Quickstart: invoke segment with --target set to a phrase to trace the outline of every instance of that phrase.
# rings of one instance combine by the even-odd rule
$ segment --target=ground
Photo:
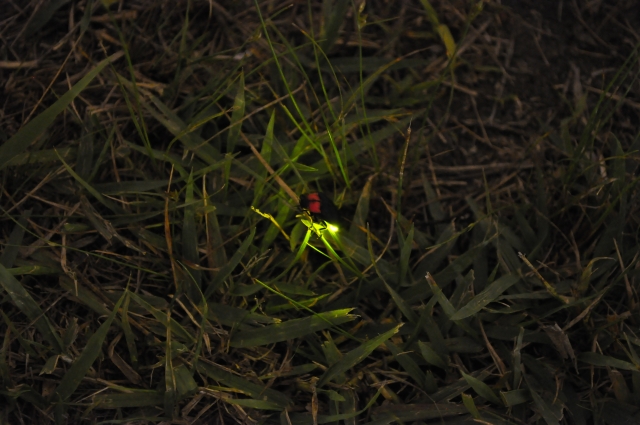
[[[0,168],[1,176],[0,267],[0,398],[0,423],[227,423],[628,424],[639,423],[640,371],[638,324],[638,195],[640,10],[635,0],[325,1],[29,1],[7,1],[0,11]],[[299,206],[299,196],[317,192],[339,209],[335,224]]]

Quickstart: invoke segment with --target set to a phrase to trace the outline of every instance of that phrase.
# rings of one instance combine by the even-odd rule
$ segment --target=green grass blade
[[[462,392],[467,391],[470,387],[466,380],[463,378],[461,378],[456,381],[446,386],[441,388],[435,393],[430,395],[430,399],[436,402],[446,400],[450,400],[455,397],[459,396]],[[481,381],[491,375],[488,370],[484,369],[484,370],[476,372],[470,374]]]
[[[365,232],[362,230],[366,228],[367,219],[369,214],[369,208],[372,188],[372,184],[374,176],[373,176],[368,179],[363,188],[360,195],[349,231],[349,234],[354,242],[361,246],[365,244],[367,237]]]
[[[130,297],[155,317],[156,320],[162,324],[170,328],[174,335],[189,343],[195,343],[195,338],[180,325],[175,319],[168,317],[168,314],[157,309],[138,295],[134,293],[129,293]]]
[[[58,157],[69,174],[85,189],[99,201],[108,208],[115,213],[122,213],[123,211],[117,204],[113,202],[109,199],[105,197],[94,188],[87,182],[83,179],[67,164],[61,156]]]
[[[271,324],[278,323],[279,319],[272,318],[264,315],[224,304],[214,303],[210,302],[208,305],[208,319],[236,329],[250,329],[261,324]]]
[[[505,391],[501,391],[500,394],[503,403],[506,407],[510,407],[525,403],[531,401],[530,391],[526,389],[517,389],[519,390]]]
[[[104,67],[120,58],[124,52],[118,52],[100,62],[66,93],[59,98],[56,102],[28,123],[6,142],[0,146],[0,170],[2,170],[12,158],[22,153],[43,134],[47,127],[53,123],[54,119],[66,109],[69,105],[89,84],[103,69]]]
[[[223,159],[221,154],[215,148],[194,132],[196,126],[191,126],[186,123],[170,108],[155,96],[148,94],[151,104],[140,99],[139,101],[141,105],[174,135],[175,139],[180,140],[186,149],[192,151],[207,164],[211,165]],[[129,88],[135,87],[132,83],[119,76],[120,80]]]
[[[185,197],[185,203],[182,234],[182,249],[184,258],[193,264],[197,266],[199,262],[198,245],[198,239],[195,216],[196,212],[196,201],[194,195],[194,183],[193,174],[191,173],[187,182]],[[191,278],[186,287],[190,287],[195,283],[199,288],[202,280],[202,271],[192,268],[187,268]],[[192,300],[200,299],[196,291],[187,291]]]
[[[31,321],[49,344],[55,353],[59,354],[63,352],[63,344],[60,337],[47,317],[38,304],[24,287],[4,266],[0,264],[0,284],[8,294],[17,308]]]
[[[436,273],[433,277],[438,283],[439,289],[443,289],[453,282],[455,278],[464,272],[473,262],[478,253],[488,242],[486,241],[465,252],[458,257],[440,272]],[[401,295],[403,299],[410,303],[427,298],[428,296],[432,294],[431,288],[419,285],[415,285],[402,292]]]
[[[286,377],[291,376],[304,375],[309,373],[318,368],[318,365],[310,363],[301,365],[297,366],[294,366],[289,369],[285,371],[275,371],[271,373],[268,373],[259,377],[260,380],[266,380],[271,379],[277,377]]]
[[[603,400],[603,405],[599,415],[598,416],[599,421],[608,425],[627,425],[640,423],[640,412],[638,411],[637,402],[633,403],[626,403],[616,400]],[[582,423],[576,423],[576,425],[582,425],[588,423],[585,421]],[[580,405],[578,409],[583,409]]]
[[[275,221],[281,225],[286,222],[293,212],[289,203],[285,201],[280,197],[277,200],[277,213],[275,216]],[[271,223],[264,236],[260,247],[262,252],[266,251],[270,247],[274,244],[273,243],[278,236],[281,235],[281,231],[275,224]],[[280,190],[280,194],[283,195],[284,191]]]
[[[371,240],[370,236],[367,240],[369,253],[370,255],[371,261],[378,276],[391,296],[394,301],[396,305],[407,319],[412,323],[416,323],[418,320],[417,316],[406,302],[401,297],[387,282],[383,275],[380,271],[378,267],[378,263],[374,256]]]
[[[226,251],[222,248],[224,244],[221,232],[221,227],[219,223],[215,207],[212,206],[208,196],[203,196],[204,207],[206,212],[205,221],[206,219],[207,248],[210,267],[224,267],[227,263]]]
[[[638,372],[640,371],[640,365],[636,365],[627,361],[621,360],[595,352],[585,352],[578,355],[578,360],[585,363],[596,366],[608,367],[613,368]]]
[[[208,299],[222,284],[240,262],[253,241],[256,231],[256,227],[252,227],[250,235],[246,239],[228,262],[216,275],[213,281],[209,285],[204,293],[205,299]]]
[[[166,335],[164,357],[164,384],[165,390],[163,400],[165,415],[170,418],[175,417],[177,396],[176,379],[174,372],[173,361],[171,322],[170,324],[171,314],[170,310],[166,317],[164,324],[166,327]]]
[[[430,22],[435,26],[439,25],[439,20],[436,12],[432,5],[430,4],[429,0],[420,0],[421,3]]]
[[[131,389],[129,392],[121,394],[117,393],[111,394],[99,394],[94,397],[93,402],[98,408],[105,409],[118,409],[136,407],[149,407],[161,405],[163,401],[163,394],[153,390],[147,390]]]
[[[11,385],[10,372],[9,365],[7,361],[9,354],[9,349],[11,340],[9,331],[5,331],[4,339],[0,347],[0,391],[4,390]],[[15,331],[15,327],[13,324],[3,311],[0,311],[0,314],[11,331]],[[24,343],[21,338],[20,342],[24,348]],[[34,350],[29,350],[31,355]]]
[[[545,421],[547,425],[560,425],[559,419],[554,413],[550,405],[534,390],[530,390],[530,394],[538,410]]]
[[[233,347],[250,347],[264,345],[301,337],[306,335],[354,320],[357,316],[348,313],[353,309],[344,309],[320,313],[316,315],[304,318],[291,320],[281,323],[261,328],[237,332],[231,339],[230,345]]]
[[[263,385],[254,383],[246,379],[231,373],[217,366],[212,365],[200,360],[197,365],[198,371],[226,386],[230,388],[254,398],[276,403],[282,410],[292,403],[291,399],[281,392],[268,388]]]
[[[415,382],[417,382],[419,387],[424,388],[426,380],[425,375],[423,371],[408,353],[404,352],[391,341],[385,341],[385,345],[391,352],[396,360]]]
[[[493,391],[489,386],[482,381],[474,377],[467,374],[463,371],[461,371],[462,376],[467,382],[474,390],[477,394],[489,401],[499,406],[503,405],[500,399]]]
[[[431,402],[423,404],[407,404],[395,405],[391,404],[375,410],[373,416],[375,420],[371,425],[393,424],[402,423],[413,423],[417,421],[422,421],[430,419],[441,419],[438,421],[430,421],[427,423],[438,423],[447,424],[444,419],[451,416],[458,416],[467,413],[466,406],[449,403],[435,403]],[[464,424],[469,422],[457,422]]]
[[[356,103],[357,101],[362,99],[377,80],[394,65],[402,61],[400,57],[399,59],[392,60],[381,66],[369,75],[350,95],[346,100],[343,108],[347,110],[351,109]],[[403,125],[404,125],[402,121],[395,123],[395,131]],[[411,118],[409,118],[403,121],[409,122]],[[368,140],[371,144],[371,140]]]
[[[422,342],[423,341],[418,341],[418,346],[423,357],[427,363],[438,367],[446,371],[447,369],[447,365],[440,355],[432,348],[431,344]]]
[[[118,301],[107,319],[89,339],[80,356],[77,358],[61,380],[55,391],[58,400],[63,402],[69,399],[87,373],[94,362],[102,352],[102,345],[123,301],[129,292],[125,291]]]
[[[65,147],[67,148],[51,149],[33,152],[23,152],[15,156],[4,165],[7,167],[12,167],[24,165],[35,165],[42,166],[58,160],[58,154],[68,161],[73,161],[77,156],[78,149],[74,147]]]
[[[27,221],[31,214],[31,210],[27,210],[23,212],[11,233],[7,242],[4,246],[4,250],[0,258],[0,264],[8,269],[12,268],[18,256],[18,251],[22,243],[26,229]]]
[[[242,123],[245,112],[246,103],[245,96],[244,73],[240,71],[240,75],[237,86],[237,93],[234,101],[233,110],[228,131],[227,144],[227,152],[232,153],[238,140],[242,127]]]
[[[71,0],[53,0],[42,5],[37,10],[28,22],[28,24],[23,34],[24,39],[29,39],[37,33],[51,21],[57,11]]]
[[[126,343],[132,364],[135,369],[138,365],[138,355],[136,346],[135,341],[135,335],[134,335],[129,322],[129,316],[128,311],[129,307],[130,297],[126,297],[122,307],[121,316],[121,324],[123,332],[125,337]]]
[[[461,395],[464,406],[465,406],[474,419],[481,419],[481,416],[474,401],[472,396],[464,393]]]
[[[4,311],[0,310],[0,315],[2,315],[4,321],[11,333],[11,334],[15,335],[20,345],[25,351],[29,355],[35,357],[39,356],[32,346],[32,342],[24,338]],[[11,335],[7,332],[6,336],[8,337]]]
[[[109,309],[105,306],[103,301],[90,290],[83,286],[81,282],[75,282],[65,275],[64,275],[59,278],[59,283],[62,288],[70,293],[73,297],[74,302],[84,305],[94,311],[99,315],[104,316],[108,316],[110,313]]]
[[[92,176],[92,171],[96,168],[94,162],[94,141],[95,133],[99,131],[99,129],[95,128],[97,119],[95,116],[86,116],[84,122],[83,133],[78,143],[77,156],[77,161],[75,167],[76,172],[84,181],[89,181]]]
[[[362,343],[359,347],[345,354],[342,359],[335,364],[328,368],[319,380],[317,384],[318,387],[322,387],[335,377],[351,369],[355,366],[360,363],[375,349],[398,332],[402,324],[400,324],[388,331],[383,333],[372,339]]]
[[[348,0],[339,0],[335,1],[324,1],[325,8],[324,15],[324,20],[326,23],[323,29],[323,34],[322,32],[323,39],[320,43],[321,49],[326,52],[334,45],[339,36],[339,30],[344,21],[348,8],[351,2]]]
[[[268,410],[272,410],[281,411],[282,407],[278,404],[273,402],[251,399],[241,399],[223,398],[223,401],[232,404],[253,409]]]
[[[412,223],[406,238],[401,241],[401,249],[399,262],[398,267],[398,285],[405,285],[405,280],[407,277],[407,272],[409,269],[409,263],[414,241],[414,237],[415,229]],[[402,238],[401,233],[402,232],[398,232],[399,240]],[[409,284],[411,280],[409,277]]]
[[[492,283],[479,294],[477,295],[463,307],[462,307],[449,318],[453,321],[460,320],[474,315],[487,305],[497,299],[501,294],[520,280],[519,276],[511,274],[501,277]]]
[[[8,269],[8,270],[12,275],[16,276],[33,275],[31,276],[44,275],[58,275],[62,273],[62,269],[53,267],[42,266],[36,265],[27,266],[15,267]]]
[[[266,163],[270,164],[273,150],[275,117],[275,110],[271,113],[261,148],[260,154]],[[257,172],[259,178],[257,178],[254,187],[254,199],[252,205],[257,206],[265,185],[265,180],[267,177],[267,171],[264,167],[260,167]]]
[[[440,305],[445,315],[451,320],[451,318],[455,313],[455,308],[449,299],[445,295],[440,287],[433,277],[429,274],[427,274],[426,279],[429,283],[431,289],[433,293],[434,299],[436,299]],[[457,325],[471,335],[475,335],[476,333],[465,321],[461,320],[455,322]]]
[[[31,405],[35,406],[40,409],[44,410],[49,407],[49,403],[47,401],[40,393],[30,386],[25,384],[21,384],[9,389],[4,390],[0,390],[0,394],[8,398],[14,399],[21,398],[26,401]]]

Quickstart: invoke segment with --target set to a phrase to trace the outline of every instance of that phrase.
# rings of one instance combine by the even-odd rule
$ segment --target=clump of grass
[[[570,72],[562,85],[537,67],[559,52],[549,35],[565,36],[548,17],[529,24],[526,12],[481,2],[458,5],[428,1],[366,5],[339,0],[301,7],[242,1],[225,5],[184,2],[169,9],[153,4],[116,7],[92,2],[27,9],[6,19],[12,54],[26,57],[0,63],[7,78],[0,151],[2,221],[0,387],[3,423],[364,423],[621,424],[635,421],[640,392],[637,323],[637,169],[638,129],[629,112],[638,108],[631,95],[638,82],[637,46],[625,39],[604,36],[632,4],[577,6],[572,12],[577,34],[609,61],[613,71],[558,60],[557,73]],[[325,230],[297,208],[300,194],[321,191],[337,203],[344,219],[338,231]],[[60,39],[55,46],[30,41],[40,30]],[[507,30],[519,25],[535,37],[522,39]],[[571,53],[584,59],[584,48],[577,43]],[[538,82],[541,91],[532,93],[527,77]],[[594,29],[600,12],[612,17]]]

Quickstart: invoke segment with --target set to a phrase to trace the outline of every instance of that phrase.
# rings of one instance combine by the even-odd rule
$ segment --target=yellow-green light
[[[339,228],[333,224],[327,223],[327,228],[330,232],[335,233],[339,231]]]

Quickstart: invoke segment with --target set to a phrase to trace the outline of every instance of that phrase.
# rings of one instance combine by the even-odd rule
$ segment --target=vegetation
[[[33,2],[7,2],[0,12],[2,104],[0,131],[0,242],[0,422],[4,424],[224,423],[271,424],[639,424],[640,376],[638,193],[640,16],[635,1],[360,1],[330,0],[302,2],[185,0],[174,2],[61,1]],[[321,191],[339,207],[341,221],[327,224],[299,208],[299,196]]]

